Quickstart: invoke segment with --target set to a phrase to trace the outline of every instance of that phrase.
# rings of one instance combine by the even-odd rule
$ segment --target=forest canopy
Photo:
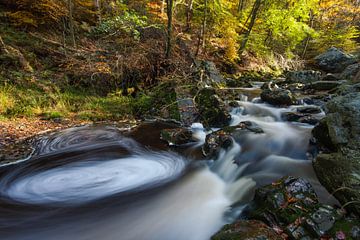
[[[176,32],[176,36],[182,36],[192,41],[194,54],[209,54],[222,57],[232,62],[240,59],[243,54],[251,54],[257,57],[268,57],[281,56],[287,58],[309,58],[332,46],[341,48],[347,51],[356,50],[356,43],[359,39],[360,13],[360,1],[356,0],[240,0],[160,0],[156,1],[144,0],[133,1],[129,0],[41,0],[37,1],[25,0],[5,0],[1,3],[5,10],[5,18],[14,26],[29,31],[47,29],[64,32],[68,35],[86,31],[94,34],[113,35],[125,33],[138,38],[139,29],[154,24],[165,29],[170,27]],[[166,18],[171,14],[171,25],[166,24]],[[174,40],[171,36],[171,40],[166,44],[170,45]]]

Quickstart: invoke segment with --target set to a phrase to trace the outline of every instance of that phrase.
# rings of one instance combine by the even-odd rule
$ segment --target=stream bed
[[[270,183],[286,175],[305,178],[313,185],[321,201],[325,203],[334,203],[334,200],[320,184],[317,179],[308,156],[312,125],[283,121],[281,115],[285,112],[294,112],[302,105],[285,108],[276,108],[260,102],[255,98],[249,100],[245,96],[230,112],[232,117],[231,126],[235,126],[244,121],[252,122],[262,129],[261,133],[247,132],[233,135],[233,143],[229,148],[220,150],[216,158],[204,160],[198,156],[205,139],[205,135],[217,129],[204,129],[200,123],[193,124],[191,130],[196,141],[185,145],[179,151],[169,150],[167,144],[160,139],[160,130],[171,127],[171,124],[155,122],[145,123],[133,129],[126,129],[110,126],[83,126],[45,135],[36,142],[32,157],[27,160],[0,166],[0,235],[3,240],[71,240],[114,240],[207,240],[223,226],[241,215],[242,211],[251,200],[257,187]],[[316,116],[320,118],[325,114],[321,112]]]

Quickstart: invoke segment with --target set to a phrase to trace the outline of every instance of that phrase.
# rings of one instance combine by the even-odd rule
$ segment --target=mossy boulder
[[[232,224],[229,224],[225,226],[215,235],[210,240],[281,240],[286,239],[278,234],[272,229],[262,222],[255,220],[240,220]]]
[[[334,98],[326,104],[326,117],[321,121],[319,125],[314,128],[313,133],[319,147],[324,153],[318,155],[313,164],[316,173],[321,183],[327,188],[329,192],[334,192],[334,196],[349,210],[360,215],[360,120],[360,92],[354,92],[339,96]]]
[[[195,141],[192,136],[193,135],[191,130],[184,128],[177,128],[173,129],[165,129],[161,130],[161,134],[160,138],[168,143],[170,146],[173,145],[178,146],[176,145],[181,145],[193,142],[195,142]]]
[[[223,127],[229,125],[231,118],[230,114],[227,111],[224,103],[216,93],[215,89],[211,88],[202,88],[198,93],[195,100],[197,109],[199,110],[200,120],[205,127]]]
[[[354,218],[345,216],[345,212],[340,209],[336,209],[327,205],[319,203],[316,193],[309,182],[301,178],[285,177],[274,183],[257,189],[254,199],[248,210],[248,218],[262,221],[271,227],[286,235],[288,239],[318,239],[335,237],[338,232],[341,232],[348,236],[352,234],[350,230],[359,226],[359,221]]]
[[[260,96],[263,101],[268,103],[272,105],[281,106],[287,106],[295,104],[297,104],[297,100],[296,99],[291,92],[291,91],[279,88],[276,88],[272,89],[267,89],[263,90]]]
[[[325,52],[319,55],[314,59],[316,64],[319,68],[320,69],[326,72],[333,73],[339,73],[343,71],[346,67],[352,64],[356,63],[356,58],[353,56],[345,53],[339,49],[335,48],[336,47],[331,47]]]

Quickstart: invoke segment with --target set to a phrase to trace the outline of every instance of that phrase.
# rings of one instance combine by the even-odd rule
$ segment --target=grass
[[[62,91],[57,91],[47,92],[34,86],[28,87],[22,87],[18,85],[8,85],[0,86],[0,118],[29,117],[37,117],[39,116],[48,119],[73,116],[77,118],[93,120],[116,119],[122,119],[127,118],[133,114],[133,103],[135,100],[128,97],[114,94],[103,97],[102,96],[90,95],[84,91],[72,89],[66,89]]]

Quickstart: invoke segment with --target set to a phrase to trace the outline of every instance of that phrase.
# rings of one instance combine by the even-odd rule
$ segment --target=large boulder
[[[360,124],[360,92],[355,92],[342,95],[334,98],[326,104],[326,116],[319,125],[314,128],[313,133],[318,145],[325,151],[318,155],[314,162],[314,167],[317,175],[320,181],[330,192],[334,192],[334,196],[349,210],[360,215]]]
[[[352,80],[360,70],[360,63],[355,63],[357,64],[354,64],[347,66],[343,72],[341,73],[340,77],[341,79]]]
[[[255,220],[240,220],[232,224],[229,224],[225,226],[215,235],[210,240],[282,240],[286,238],[278,234],[272,229],[262,222]]]
[[[339,73],[343,71],[346,67],[352,64],[356,63],[356,59],[354,56],[347,54],[340,50],[334,47],[330,48],[326,52],[321,54],[316,57],[315,58],[316,65],[322,70],[326,72],[335,73]]]
[[[286,80],[293,83],[310,83],[312,82],[319,81],[321,77],[321,72],[312,70],[304,70],[302,71],[291,71],[286,74]]]
[[[304,89],[310,89],[318,91],[328,91],[340,86],[341,85],[346,82],[344,81],[318,81],[311,83],[307,85],[306,85]]]
[[[205,127],[223,127],[229,125],[231,119],[231,115],[227,111],[223,102],[216,93],[215,89],[211,88],[202,88],[198,93],[195,98],[196,106],[199,111],[200,119]]]
[[[274,183],[263,187],[256,190],[255,197],[248,210],[248,218],[262,221],[280,233],[287,236],[287,239],[340,239],[335,237],[339,234],[346,236],[346,239],[352,239],[354,232],[359,226],[359,220],[345,216],[344,212],[327,205],[319,203],[316,193],[309,182],[301,178],[285,177]]]
[[[267,89],[263,90],[260,96],[263,101],[273,105],[280,106],[286,106],[296,104],[297,102],[296,98],[295,98],[291,92],[291,91],[279,88],[275,88],[273,89]]]

